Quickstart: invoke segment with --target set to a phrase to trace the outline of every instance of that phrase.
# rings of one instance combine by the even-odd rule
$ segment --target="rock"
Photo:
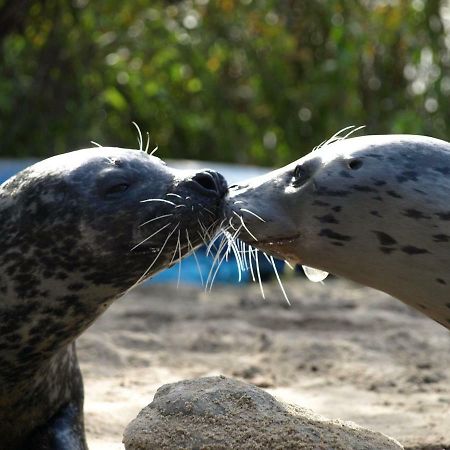
[[[162,386],[155,395],[153,402],[142,410],[137,417],[126,428],[123,440],[126,450],[177,449],[298,449],[386,450],[404,449],[399,443],[383,434],[365,429],[353,423],[326,419],[309,410],[277,401],[273,396],[255,386],[221,376],[187,380]]]

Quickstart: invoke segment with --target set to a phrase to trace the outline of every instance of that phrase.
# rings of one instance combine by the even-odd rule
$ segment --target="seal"
[[[159,159],[143,151],[104,147],[81,150],[53,157],[29,167],[0,186],[0,371],[0,449],[28,449],[87,450],[83,421],[83,386],[75,349],[75,339],[118,298],[135,285],[176,262],[199,246],[218,225],[218,214],[227,189],[225,180],[216,172],[205,170],[196,173],[171,169]]]
[[[450,329],[450,164],[450,143],[428,137],[408,135],[375,135],[338,140],[325,145],[285,167],[248,181],[238,186],[232,186],[224,209],[230,225],[241,240],[274,256],[341,276],[385,292],[408,304]]]

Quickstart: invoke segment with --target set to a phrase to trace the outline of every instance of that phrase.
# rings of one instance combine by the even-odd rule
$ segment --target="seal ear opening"
[[[352,170],[357,170],[362,167],[363,163],[364,162],[360,159],[353,159],[349,161],[347,165]]]

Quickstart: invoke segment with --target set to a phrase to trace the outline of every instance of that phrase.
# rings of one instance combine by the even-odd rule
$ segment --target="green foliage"
[[[91,139],[104,145],[133,146],[137,139],[131,120],[150,131],[152,146],[159,145],[163,156],[277,165],[296,159],[344,126],[366,124],[369,133],[408,133],[427,134],[446,139],[450,131],[449,102],[450,86],[448,47],[450,39],[449,9],[444,1],[311,0],[307,2],[291,0],[187,0],[176,2],[149,0],[95,2],[91,0],[32,0],[19,25],[0,38],[0,156],[44,156],[88,146]],[[0,1],[0,13],[9,7]]]

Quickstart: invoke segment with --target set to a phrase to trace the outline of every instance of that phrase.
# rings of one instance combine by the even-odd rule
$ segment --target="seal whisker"
[[[168,235],[161,248],[156,256],[153,261],[144,273],[132,287],[133,287],[140,283],[150,271],[163,251],[167,243],[180,224],[180,221]]]
[[[289,261],[285,260],[284,259],[285,264],[292,270],[296,269],[291,265],[291,263]]]
[[[150,154],[150,156],[153,156],[156,151],[157,151],[159,147],[157,145],[152,151]]]
[[[96,146],[101,148],[102,147],[104,146],[94,141],[90,141],[92,144]]]
[[[277,279],[278,283],[286,301],[290,307],[291,304],[285,290],[278,272],[273,256],[270,256],[270,261]],[[265,253],[263,254],[266,256],[267,256]]]
[[[228,248],[232,250],[235,256],[238,269],[238,281],[240,282],[242,278],[242,271],[244,271],[245,270],[243,264],[241,256],[238,248],[236,242],[235,236],[231,236],[231,234],[227,235],[228,243]]]
[[[265,223],[266,221],[258,215],[255,213],[245,208],[240,208],[240,211],[243,211],[248,213],[252,215],[261,221]]]
[[[150,143],[150,135],[148,131],[146,133],[147,137],[146,148],[145,146],[145,151],[148,155],[148,151]]]
[[[202,205],[202,209],[206,211],[214,217],[216,217],[216,216],[212,211],[207,208],[203,206]]]
[[[175,203],[168,200],[162,199],[144,199],[146,200],[141,200],[140,203],[151,202],[161,202],[169,204],[173,206],[178,206]]]
[[[173,196],[178,198],[183,199],[183,197],[175,193],[169,193],[165,195],[168,196]]]
[[[181,232],[179,228],[178,233],[178,239],[177,244],[178,248],[179,260],[178,277],[177,284],[177,290],[179,287],[181,276],[182,258],[181,245],[180,234]]]
[[[138,138],[139,150],[142,151],[143,151],[143,142],[142,133],[139,126],[138,126],[136,122],[132,121],[132,123],[136,128],[138,132]]]
[[[210,290],[211,290],[215,275],[217,272],[224,258],[227,257],[228,251],[228,249],[225,253],[222,259],[221,259],[220,258],[222,251],[227,244],[228,244],[228,240],[226,234],[226,230],[223,230],[222,233],[217,234],[216,241],[218,236],[222,238],[218,247],[218,249],[215,256],[214,257],[209,274],[207,280],[205,288],[206,289],[208,288],[208,284],[210,279],[213,272],[214,267],[217,262],[218,264],[217,269],[215,273],[214,271],[214,276],[212,281],[211,284]],[[207,250],[210,251],[210,248]],[[220,262],[218,263],[219,260],[220,259]]]
[[[177,243],[174,249],[171,260],[170,259],[169,266],[171,266],[173,262],[174,264],[175,257],[177,253],[178,247],[178,240]]]
[[[188,249],[189,251],[189,248],[192,249],[192,253],[196,263],[197,268],[200,278],[202,286],[204,285],[203,275],[200,267],[199,262],[197,257],[196,252],[191,242],[189,237],[189,233],[187,229],[185,230],[186,234]]]
[[[256,270],[261,293],[261,294],[264,300],[265,299],[265,295],[262,282],[260,271],[258,255],[258,249],[254,248],[254,257],[256,265]]]
[[[130,252],[134,250],[146,242],[160,232],[169,226],[170,226],[170,223],[168,223],[162,227],[158,230],[147,237],[136,245],[130,249]]]
[[[234,211],[233,210],[233,214],[234,214],[238,217],[242,224],[242,225],[244,228],[252,238],[256,241],[258,241],[258,240],[254,235],[248,228],[245,223],[242,217]]]
[[[224,254],[220,260],[215,271],[210,283],[210,290],[211,290],[215,279],[217,274],[220,267],[224,261],[224,260],[228,260],[228,256],[230,252],[230,242],[229,237],[225,233],[226,243],[228,246]],[[239,277],[239,282],[241,279],[241,272],[240,267],[238,262]],[[237,231],[237,234],[240,230],[240,227]],[[234,236],[230,238],[233,240]],[[238,257],[235,259],[238,261]],[[220,255],[220,251],[218,254]]]
[[[366,125],[363,125],[356,127],[348,132],[348,133],[341,137],[340,136],[340,140],[344,140],[353,134],[357,132],[366,127]]]
[[[248,252],[249,262],[252,279],[253,282],[256,282],[255,277],[252,260],[253,260],[253,255],[252,246],[250,245],[248,245]]]
[[[146,221],[139,225],[139,227],[141,227],[147,224],[160,219],[173,216],[175,214],[165,214],[151,219],[147,221]]]
[[[225,235],[220,234],[221,238],[221,240],[217,251],[213,259],[210,270],[208,274],[208,275],[205,286],[205,292],[208,288],[208,286],[212,276],[215,265],[217,264],[220,258],[221,254],[222,251],[226,243],[226,240]]]

